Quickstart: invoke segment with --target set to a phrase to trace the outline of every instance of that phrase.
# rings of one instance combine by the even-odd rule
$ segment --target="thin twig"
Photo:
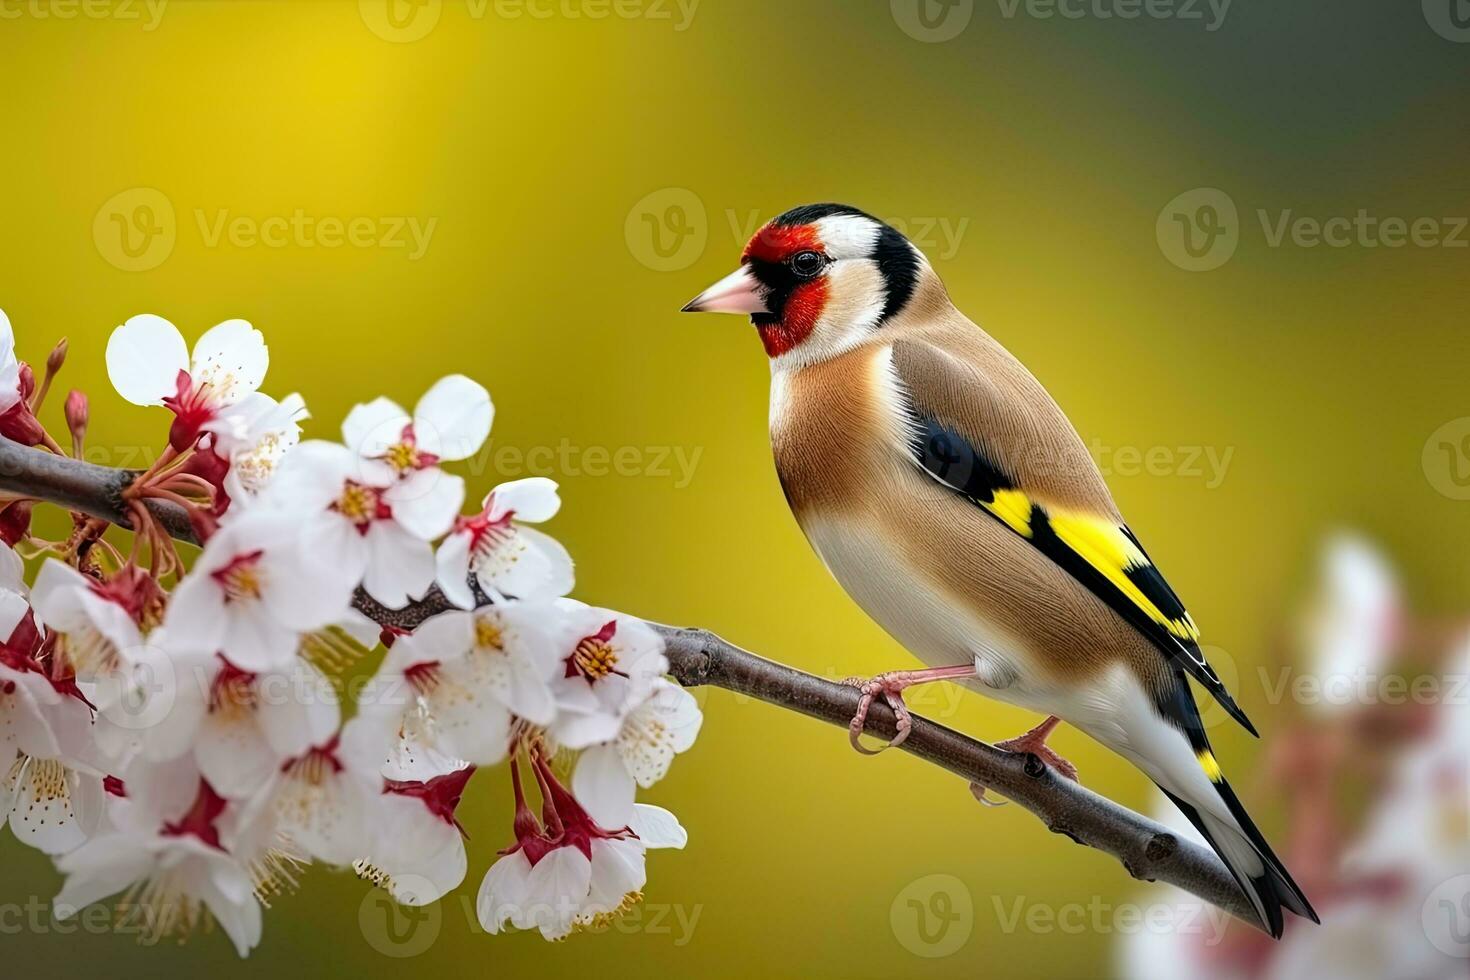
[[[1171,883],[1259,928],[1254,910],[1221,861],[1210,850],[1181,838],[1161,825],[1061,777],[1032,754],[1010,754],[917,716],[902,750],[1012,800],[1037,816],[1050,830],[1116,857],[1134,878]],[[857,710],[858,690],[755,656],[704,630],[655,626],[665,639],[673,676],[684,686],[714,685],[845,728]],[[116,469],[53,455],[0,438],[0,490],[46,501],[126,527],[131,527],[123,492],[139,475],[137,471]],[[408,630],[451,606],[438,589],[402,610],[384,607],[359,590],[355,607],[381,625]],[[183,508],[171,501],[151,497],[143,502],[171,537],[194,543],[196,534]],[[876,701],[867,716],[866,733],[886,739],[895,735],[893,712]]]

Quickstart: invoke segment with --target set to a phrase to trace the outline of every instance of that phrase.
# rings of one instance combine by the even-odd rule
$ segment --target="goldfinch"
[[[1282,935],[1284,908],[1317,922],[1313,908],[1242,807],[1213,755],[1187,678],[1192,677],[1254,735],[1255,729],[1204,659],[1195,622],[1124,521],[1085,445],[1053,398],[1016,358],[956,309],[926,257],[892,227],[850,206],[819,204],[793,208],[762,227],[745,247],[740,268],[687,303],[684,310],[749,314],[771,363],[770,432],[779,480],[799,525],[828,569],[866,612],[929,668],[884,674],[862,685],[862,707],[851,731],[855,746],[868,703],[881,695],[896,711],[900,742],[910,726],[901,691],[917,683],[949,679],[1050,718],[1005,748],[1035,752],[1069,776],[1076,773],[1044,743],[1058,718],[1076,726],[1138,767],[1169,795],[1227,864],[1273,937]]]

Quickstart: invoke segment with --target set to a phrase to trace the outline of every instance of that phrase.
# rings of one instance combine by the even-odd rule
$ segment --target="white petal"
[[[31,608],[24,596],[17,592],[6,589],[0,589],[0,637],[10,638]]]
[[[492,934],[497,934],[508,920],[519,927],[525,920],[531,865],[522,851],[516,851],[497,860],[485,874],[477,895],[476,909],[480,925]]]
[[[110,834],[93,840],[59,859],[57,868],[68,877],[63,887],[53,900],[53,909],[58,918],[71,918],[82,908],[122,890],[145,875],[152,864],[150,855],[130,838],[121,834]]]
[[[468,610],[475,607],[475,598],[468,582],[470,556],[469,552],[472,535],[467,532],[450,534],[440,546],[436,554],[436,581],[446,598],[459,608]]]
[[[646,848],[671,848],[682,849],[687,843],[688,835],[675,816],[669,811],[660,807],[644,804],[635,804],[633,816],[629,826]]]
[[[640,843],[628,840],[610,839],[593,843],[592,870],[588,906],[583,915],[583,921],[598,914],[617,911],[627,894],[641,892],[646,882],[645,849]]]
[[[391,506],[394,520],[418,538],[427,541],[435,540],[447,533],[453,525],[465,498],[465,484],[463,478],[444,472],[435,466],[416,472],[385,492],[384,496]]]
[[[178,373],[189,369],[188,347],[176,327],[162,318],[149,313],[133,317],[114,330],[109,339],[105,357],[109,377],[115,389],[126,400],[136,405],[148,406],[162,404],[162,399],[176,392]]]
[[[349,450],[363,457],[374,458],[383,455],[389,447],[399,442],[405,428],[413,421],[405,409],[387,398],[380,397],[368,403],[355,405],[342,424],[343,441]]]
[[[80,777],[58,760],[31,758],[22,763],[15,775],[16,780],[9,819],[11,829],[18,841],[48,854],[63,854],[80,846],[87,839],[85,831],[78,821],[72,802],[72,796]]]
[[[510,511],[519,522],[540,523],[550,519],[559,511],[561,502],[556,481],[543,477],[532,477],[505,483],[496,487],[488,498],[491,518],[496,520]]]
[[[6,589],[17,592],[25,592],[25,569],[23,559],[8,545],[0,541],[0,588]]]
[[[462,375],[450,375],[437,382],[417,403],[414,414],[415,434],[422,448],[446,461],[464,460],[477,453],[490,433],[493,417],[493,408],[489,394],[480,384]]]
[[[212,654],[220,648],[226,625],[224,593],[209,575],[209,569],[202,569],[197,565],[177,586],[171,597],[165,619],[170,641],[178,651]]]
[[[578,801],[601,827],[614,830],[627,826],[632,817],[636,785],[620,754],[613,746],[604,744],[592,747],[584,751],[578,761],[573,776],[572,790]]]
[[[531,528],[513,525],[514,535],[494,549],[477,567],[477,578],[484,589],[523,599],[542,599],[563,596],[574,587],[573,567],[569,552],[555,539]]]
[[[219,645],[220,652],[233,664],[243,670],[255,673],[283,669],[294,660],[300,643],[300,634],[279,621],[262,602],[237,602],[226,608],[225,633]]]
[[[591,883],[591,862],[576,846],[562,846],[541,857],[532,870],[528,882],[528,902],[533,916],[545,939],[559,939],[569,932],[574,918],[586,902]]]
[[[0,309],[0,414],[6,412],[20,401],[19,382],[19,366],[14,349],[14,337],[10,322],[4,311]]]
[[[507,756],[511,727],[511,716],[504,706],[484,692],[463,688],[452,675],[445,687],[455,686],[461,689],[433,699],[433,712],[435,731],[444,750],[466,761],[479,766],[491,766],[501,761]]]
[[[200,889],[200,897],[208,907],[213,917],[233,943],[239,956],[245,958],[259,942],[262,932],[262,908],[254,895],[252,885],[244,870],[233,864],[220,861],[215,880]],[[227,877],[233,888],[222,888],[220,879]]]
[[[340,718],[340,711],[335,690],[325,676],[309,664],[297,658],[285,674],[264,675],[256,681],[259,692],[258,722],[274,754],[283,759],[299,756],[311,747],[325,744],[337,728]]]
[[[244,715],[242,711],[242,717],[234,718],[213,716],[201,726],[196,736],[194,754],[201,772],[215,790],[223,796],[237,798],[248,796],[263,785],[283,760],[272,751],[253,714]]]
[[[191,374],[196,385],[210,384],[212,403],[224,405],[233,404],[248,394],[257,390],[263,382],[269,365],[268,349],[261,332],[244,320],[234,319],[220,323],[203,334],[194,346]]]
[[[435,568],[433,550],[427,542],[408,533],[395,522],[376,520],[364,539],[368,545],[370,557],[362,585],[374,599],[393,609],[401,608],[411,599],[422,595],[433,584]]]

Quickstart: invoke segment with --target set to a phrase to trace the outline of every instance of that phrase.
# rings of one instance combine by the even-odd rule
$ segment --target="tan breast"
[[[890,350],[886,345],[871,343],[821,363],[773,374],[770,425],[775,465],[789,503],[799,523],[818,510],[830,515],[865,511],[880,488],[897,478],[906,458],[906,438],[898,412],[891,410]]]

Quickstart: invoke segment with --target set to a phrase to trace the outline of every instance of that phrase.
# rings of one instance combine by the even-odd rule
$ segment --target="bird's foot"
[[[856,677],[847,678],[842,683],[859,689],[860,698],[857,710],[849,726],[849,740],[854,749],[865,755],[875,755],[887,749],[899,746],[907,739],[912,729],[912,717],[902,697],[903,690],[916,685],[941,680],[952,680],[973,677],[975,673],[973,664],[919,670],[887,672],[866,680]],[[896,734],[888,743],[877,749],[869,749],[862,745],[860,738],[864,730],[868,712],[875,698],[881,696],[895,714]]]
[[[1075,782],[1079,781],[1077,767],[1047,745],[1045,741],[1061,721],[1056,716],[1052,716],[1021,736],[996,743],[995,747],[1007,752],[1019,754],[1032,754],[1063,777]],[[986,787],[978,783],[971,783],[971,790],[977,801],[987,806],[1004,806],[1004,801],[993,801],[988,798]]]
[[[1079,781],[1077,767],[1048,746],[1045,741],[1060,722],[1056,716],[1052,716],[1019,737],[997,743],[996,747],[1008,752],[1021,754],[1028,753],[1036,755],[1040,760],[1057,771],[1063,777],[1075,782]]]

